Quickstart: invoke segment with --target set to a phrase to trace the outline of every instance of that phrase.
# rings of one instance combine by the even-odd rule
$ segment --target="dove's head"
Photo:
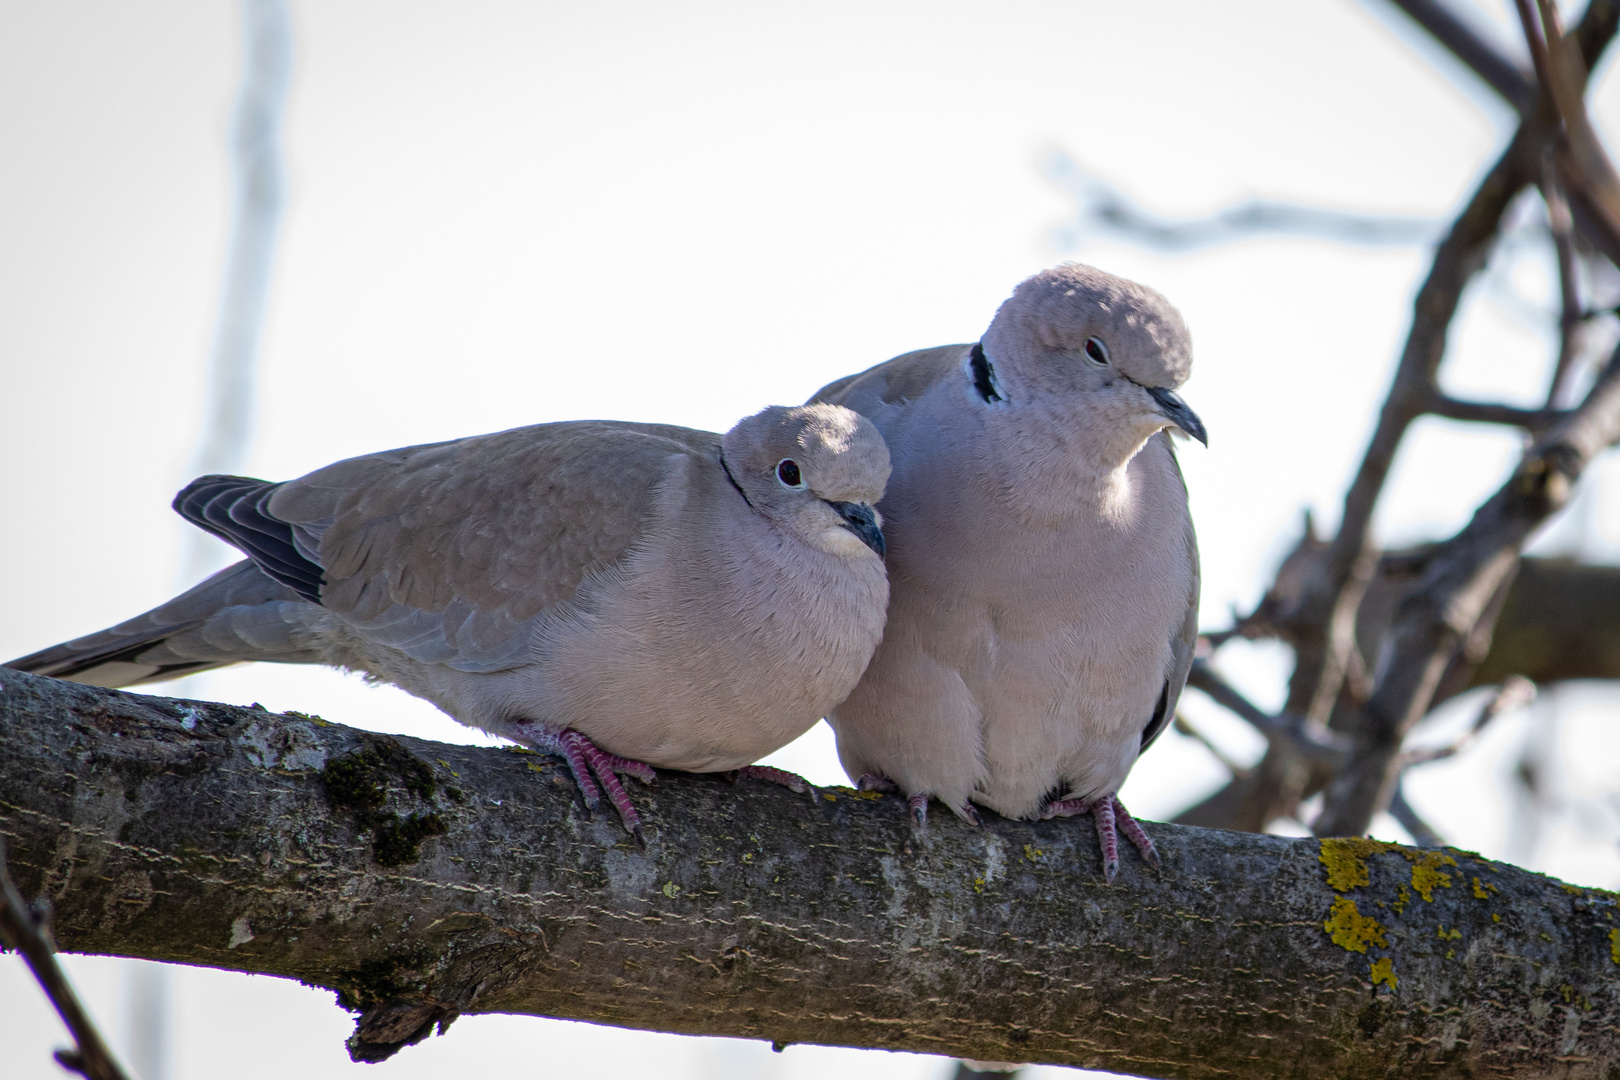
[[[1208,445],[1204,425],[1175,391],[1191,373],[1191,342],[1181,315],[1164,297],[1147,287],[1087,266],[1071,263],[1046,270],[1022,282],[1000,308],[980,343],[974,346],[968,362],[976,390],[989,404],[1071,407],[1087,423],[1103,423],[1119,436],[1108,444],[1128,449],[1126,460],[1151,434],[1170,426]]]
[[[722,439],[722,461],[731,478],[755,511],[818,550],[846,557],[881,556],[886,552],[880,518],[873,506],[881,499],[890,473],[890,457],[884,440],[871,421],[840,405],[814,404],[792,408],[773,405],[738,422]]]

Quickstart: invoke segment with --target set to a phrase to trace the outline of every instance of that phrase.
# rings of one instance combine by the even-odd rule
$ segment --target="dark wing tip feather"
[[[1144,752],[1152,744],[1168,725],[1171,719],[1169,707],[1170,683],[1167,681],[1161,691],[1154,713],[1143,731],[1139,753]]]
[[[172,505],[176,512],[197,526],[243,551],[265,574],[312,603],[319,603],[324,576],[322,567],[301,554],[294,543],[292,527],[268,513],[268,500],[281,485],[253,478],[213,475],[196,478],[177,495]]]

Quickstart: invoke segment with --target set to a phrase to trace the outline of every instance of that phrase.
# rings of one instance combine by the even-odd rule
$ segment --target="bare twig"
[[[1264,234],[1299,235],[1364,246],[1407,246],[1429,242],[1437,232],[1438,222],[1426,217],[1361,214],[1272,199],[1250,199],[1201,217],[1175,218],[1148,211],[1061,150],[1052,150],[1041,165],[1048,180],[1073,198],[1077,209],[1069,224],[1057,229],[1057,241],[1063,249],[1076,248],[1085,232],[1100,228],[1130,237],[1135,242],[1156,249],[1182,251],[1248,239]]]
[[[1547,212],[1549,229],[1557,258],[1560,290],[1559,351],[1548,386],[1546,409],[1555,409],[1565,400],[1566,384],[1569,378],[1586,318],[1579,289],[1577,256],[1574,239],[1573,219],[1555,169],[1550,161],[1545,164],[1541,189]]]
[[[1515,675],[1505,680],[1480,709],[1467,731],[1454,741],[1443,746],[1408,752],[1402,755],[1400,766],[1403,770],[1453,757],[1471,747],[1486,727],[1498,716],[1527,706],[1536,698],[1536,685],[1529,680]]]
[[[1391,799],[1389,810],[1391,814],[1413,839],[1417,846],[1425,848],[1436,848],[1445,846],[1444,840],[1417,812],[1410,804],[1405,795],[1403,786],[1398,783]]]
[[[1403,11],[1522,114],[1533,106],[1536,87],[1532,74],[1481,35],[1440,0],[1391,0]]]
[[[1438,401],[1453,413],[1471,413],[1470,419],[1525,421],[1533,432],[1544,417],[1473,407],[1463,402],[1445,406],[1436,380],[1449,329],[1465,286],[1483,268],[1507,207],[1524,187],[1540,180],[1547,148],[1558,135],[1557,119],[1544,91],[1437,250],[1431,269],[1415,300],[1412,325],[1389,392],[1361,464],[1345,496],[1340,528],[1321,570],[1310,577],[1291,608],[1274,613],[1273,623],[1296,650],[1298,661],[1290,688],[1289,707],[1321,722],[1339,706],[1344,679],[1353,669],[1356,615],[1374,575],[1377,554],[1370,531],[1373,514],[1397,452],[1411,423]],[[1611,0],[1594,0],[1584,13],[1578,30],[1559,41],[1570,57],[1565,69],[1585,73],[1611,41],[1620,22],[1620,5]],[[1604,250],[1620,251],[1620,242],[1604,248],[1603,226],[1578,213],[1575,223]],[[1279,764],[1267,772],[1293,780],[1293,772]],[[1274,745],[1268,756],[1290,753],[1286,747]]]
[[[1522,427],[1533,434],[1544,431],[1567,416],[1569,411],[1554,408],[1530,409],[1503,404],[1463,400],[1437,393],[1427,403],[1424,412],[1454,420]]]
[[[1541,97],[1553,119],[1561,126],[1561,137],[1553,142],[1553,162],[1569,198],[1583,209],[1592,240],[1620,266],[1620,177],[1610,161],[1590,121],[1583,95],[1589,67],[1575,38],[1562,32],[1556,8],[1544,0],[1538,0],[1539,19],[1529,0],[1515,0],[1542,92]]]
[[[1388,803],[1397,776],[1401,743],[1412,726],[1428,711],[1442,676],[1468,639],[1490,629],[1485,613],[1506,577],[1515,570],[1523,544],[1536,528],[1567,503],[1573,485],[1596,454],[1620,437],[1620,354],[1617,350],[1582,405],[1529,449],[1510,480],[1478,510],[1469,524],[1438,551],[1418,588],[1407,598],[1385,644],[1386,660],[1377,690],[1360,715],[1350,759],[1329,786],[1323,813],[1314,827],[1319,835],[1357,835],[1364,832],[1374,813]]]
[[[1308,758],[1336,763],[1341,760],[1349,744],[1341,735],[1310,725],[1304,718],[1288,714],[1273,715],[1262,710],[1224,679],[1206,660],[1198,659],[1193,663],[1187,684],[1202,692],[1215,702],[1251,724],[1269,737],[1285,738]]]
[[[1187,720],[1183,714],[1178,711],[1174,718],[1173,725],[1176,731],[1197,741],[1234,777],[1241,778],[1248,774],[1249,769],[1235,761],[1200,729]]]
[[[0,942],[20,954],[74,1038],[77,1050],[56,1050],[55,1059],[66,1069],[92,1080],[127,1080],[54,958],[54,949],[41,916],[24,902],[10,875],[7,865],[4,838],[0,836]]]

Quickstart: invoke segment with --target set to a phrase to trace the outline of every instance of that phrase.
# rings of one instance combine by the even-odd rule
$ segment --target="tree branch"
[[[48,927],[41,911],[34,910],[23,900],[9,873],[4,836],[0,834],[0,944],[19,953],[74,1039],[77,1049],[56,1051],[55,1058],[65,1069],[92,1080],[127,1080],[56,961]]]
[[[54,899],[60,942],[71,949],[274,974],[332,988],[362,1016],[350,1052],[375,1061],[466,1012],[528,1013],[679,1032],[922,1051],[990,1060],[1027,1060],[1185,1078],[1448,1076],[1598,1077],[1620,1054],[1620,985],[1610,953],[1617,899],[1459,853],[1424,853],[1361,840],[1324,842],[1151,825],[1164,871],[1133,862],[1115,885],[1103,882],[1094,831],[1083,823],[938,820],[914,833],[899,801],[835,788],[813,801],[772,786],[663,773],[643,802],[648,845],[640,852],[612,820],[584,820],[561,765],[537,755],[377,736],[308,717],[124,694],[4,671],[0,702],[0,820],[21,883]]]
[[[1518,565],[1520,550],[1532,531],[1565,505],[1573,485],[1596,454],[1620,437],[1620,354],[1617,350],[1584,403],[1528,451],[1512,477],[1434,557],[1417,589],[1404,600],[1385,646],[1383,673],[1354,733],[1350,760],[1329,785],[1323,814],[1314,827],[1319,835],[1356,835],[1365,831],[1374,813],[1388,803],[1398,771],[1398,758],[1403,738],[1431,706],[1443,675],[1469,636],[1490,627],[1480,621],[1486,607]]]
[[[1459,399],[1437,393],[1425,404],[1424,412],[1454,420],[1522,427],[1533,434],[1542,432],[1568,415],[1568,411],[1554,408],[1531,409],[1496,403],[1478,402]]]

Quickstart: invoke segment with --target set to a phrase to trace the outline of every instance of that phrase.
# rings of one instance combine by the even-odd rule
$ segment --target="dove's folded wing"
[[[714,436],[677,427],[589,421],[531,427],[348,459],[281,485],[203,477],[175,503],[187,516],[241,547],[269,574],[315,600],[369,640],[399,650],[416,661],[472,672],[498,671],[527,661],[536,624],[547,612],[572,600],[581,583],[612,568],[638,539],[661,482],[696,458],[717,459],[719,442]]]

